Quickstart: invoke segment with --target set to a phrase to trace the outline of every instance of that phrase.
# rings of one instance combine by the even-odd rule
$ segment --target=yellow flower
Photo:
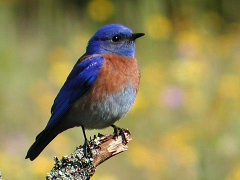
[[[113,176],[114,175],[108,174],[97,174],[97,173],[90,179],[93,180],[116,180],[118,179]]]
[[[145,96],[144,95],[141,90],[140,92],[139,90],[138,96],[137,94],[136,100],[132,109],[130,113],[134,113],[133,112],[137,113],[138,110],[143,110],[148,107],[149,104],[148,103],[146,100]]]
[[[180,83],[190,85],[198,85],[205,81],[205,77],[207,76],[208,70],[207,65],[204,61],[198,60],[193,60],[186,58],[188,59],[180,59],[174,63],[173,64],[171,70],[173,75]]]
[[[71,145],[71,139],[69,139],[69,137],[64,134],[66,133],[63,133],[59,135],[49,144],[49,147],[52,151],[53,150],[54,155],[60,158],[64,155],[67,154],[68,151],[71,151],[70,146],[71,148],[70,143]]]
[[[73,66],[71,63],[67,62],[56,62],[56,63],[52,65],[50,69],[48,74],[49,74],[50,79],[57,85],[60,87],[63,85],[66,80],[67,77],[71,70]]]
[[[171,21],[167,18],[163,16],[159,15],[153,15],[149,17],[148,17],[145,22],[145,27],[148,35],[154,39],[159,39],[163,40],[168,39],[171,34],[172,30],[172,25]]]
[[[165,158],[158,150],[154,151],[151,149],[147,147],[135,142],[131,148],[129,149],[130,153],[131,160],[132,164],[136,167],[143,168],[149,171],[150,172],[160,172],[165,170]]]
[[[55,47],[51,52],[49,57],[50,65],[49,75],[50,79],[54,82],[60,87],[62,86],[71,70],[73,66],[73,64],[69,61],[71,60],[71,56],[70,54],[65,48],[61,47]]]
[[[177,127],[171,131],[166,133],[161,139],[161,144],[159,145],[163,148],[164,156],[169,157],[175,157],[175,159],[168,159],[168,161],[173,161],[179,166],[185,167],[189,167],[193,165],[197,162],[198,157],[195,148],[188,144],[188,141],[192,139],[195,135],[193,130],[189,128],[184,126],[179,126],[181,127]]]
[[[32,166],[33,172],[37,174],[38,175],[40,176],[38,177],[44,177],[48,171],[49,173],[51,169],[52,168],[54,163],[53,159],[50,158],[43,155],[42,155],[40,156],[36,159],[36,160],[32,162]]]
[[[157,98],[160,93],[162,87],[164,83],[166,76],[166,71],[160,63],[151,63],[142,68],[141,73],[140,87],[140,91],[144,92],[144,94],[139,94],[142,95],[141,100],[144,100],[145,106],[149,105],[150,103],[159,104],[160,104],[160,100],[161,99]]]
[[[38,79],[39,80],[35,80],[31,85],[29,90],[30,92],[30,96],[32,99],[39,107],[40,112],[43,113],[49,114],[49,110],[51,107],[53,101],[56,94],[54,92],[51,88],[49,84],[50,83],[45,82],[44,80]]]
[[[88,8],[88,12],[89,14],[92,18],[93,19],[97,21],[104,21],[108,19],[112,16],[114,8],[112,2],[108,0],[93,0],[89,3]]]
[[[186,109],[190,114],[194,114],[203,113],[206,109],[207,105],[207,101],[204,93],[200,91],[200,90],[196,88],[193,88],[189,90],[188,89],[185,95],[184,101],[184,105]]]
[[[238,99],[240,96],[240,81],[239,77],[232,75],[226,75],[222,76],[219,82],[219,85],[218,92],[221,97],[234,99]]]
[[[240,166],[239,166],[231,172],[228,177],[227,180],[239,180],[240,178]]]

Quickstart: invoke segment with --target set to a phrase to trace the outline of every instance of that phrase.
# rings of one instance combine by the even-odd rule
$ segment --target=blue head
[[[85,55],[90,55],[104,53],[113,53],[126,56],[130,56],[130,57],[134,56],[135,52],[135,39],[144,35],[143,33],[133,33],[131,29],[130,29],[125,26],[118,24],[110,24],[104,26],[98,30],[95,34],[89,41]]]

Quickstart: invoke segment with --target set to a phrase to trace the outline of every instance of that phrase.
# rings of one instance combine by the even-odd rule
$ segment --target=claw
[[[127,138],[125,134],[126,133],[130,135],[131,134],[129,130],[115,126],[116,125],[111,125],[114,129],[114,138],[115,138],[120,135],[121,135],[123,144],[126,145],[127,143]]]
[[[92,157],[93,156],[89,145],[88,142],[85,131],[85,128],[82,126],[81,125],[83,133],[85,141],[84,142],[83,149],[84,147],[84,155],[87,159],[87,157]]]

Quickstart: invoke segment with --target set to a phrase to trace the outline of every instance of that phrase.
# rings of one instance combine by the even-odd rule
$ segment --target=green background
[[[97,168],[93,180],[194,180],[240,180],[240,10],[239,0],[100,0],[83,1],[71,0],[0,0],[0,7],[0,132],[0,169],[4,180],[13,179],[43,179],[53,165],[53,156],[59,156],[69,154],[84,141],[81,128],[75,128],[62,133],[50,143],[37,159],[32,162],[24,159],[27,151],[37,135],[45,126],[50,116],[50,109],[55,97],[78,58],[84,53],[88,41],[98,28],[109,23],[120,23],[129,27],[135,32],[145,32],[145,36],[137,40],[136,54],[141,70],[141,79],[140,88],[136,102],[129,114],[116,124],[121,127],[128,128],[132,133],[133,140],[129,145],[128,151],[110,159]],[[88,137],[98,133],[112,133],[112,127],[107,129],[87,131]]]

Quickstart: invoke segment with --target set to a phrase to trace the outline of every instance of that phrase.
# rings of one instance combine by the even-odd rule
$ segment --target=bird
[[[37,135],[35,141],[29,149],[25,158],[33,161],[57,135],[68,129],[81,126],[86,143],[87,139],[85,129],[101,129],[112,126],[115,132],[119,130],[119,128],[113,124],[127,114],[133,106],[139,88],[140,76],[140,72],[138,63],[134,56],[135,54],[135,40],[146,34],[142,33],[133,33],[131,29],[121,24],[107,24],[100,28],[90,39],[87,45],[85,54],[80,57],[76,63],[56,97],[51,109],[51,116],[44,130]]]

